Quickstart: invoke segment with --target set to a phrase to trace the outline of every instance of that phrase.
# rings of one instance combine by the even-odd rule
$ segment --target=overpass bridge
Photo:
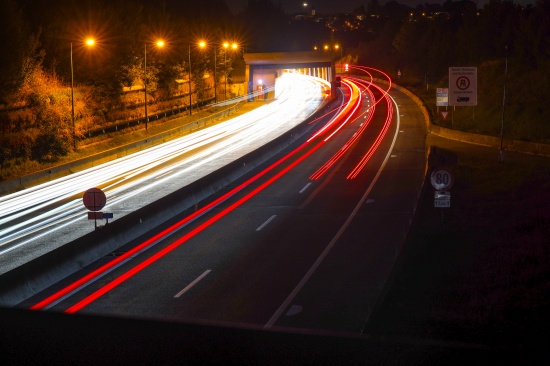
[[[269,90],[275,86],[275,80],[285,72],[293,72],[321,78],[333,84],[336,74],[335,67],[335,63],[331,55],[313,51],[307,51],[305,52],[287,52],[265,53],[244,53],[244,59],[246,66],[246,72],[245,77],[248,84],[248,93],[259,92],[260,96],[265,90]],[[265,96],[267,99],[267,92]]]

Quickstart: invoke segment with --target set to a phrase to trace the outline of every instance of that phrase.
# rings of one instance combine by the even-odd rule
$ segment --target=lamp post
[[[191,45],[192,44],[188,43],[188,59],[189,79],[189,103],[190,117],[192,114],[192,92],[191,73]]]
[[[215,48],[214,50],[214,95],[215,103],[217,103],[217,89],[216,82],[217,60],[216,55],[217,53]],[[202,48],[206,48],[207,44],[205,41],[200,41],[199,43],[199,47]]]
[[[145,117],[145,121],[146,131],[148,128],[148,119],[147,98],[147,45],[145,42],[144,47],[144,103]]]
[[[73,55],[73,44],[71,41],[70,46],[70,58],[71,80],[71,117],[73,129],[73,144],[75,150],[76,148],[76,133],[75,118],[74,95],[74,78]],[[88,38],[85,43],[90,47],[95,44],[95,40],[91,38]]]
[[[73,146],[76,151],[76,130],[75,126],[74,107],[74,81],[73,60],[73,50],[72,43],[71,41],[70,48],[70,56],[71,78],[71,101],[72,107],[71,114],[73,130]]]
[[[148,128],[148,122],[149,118],[148,117],[147,96],[147,43],[144,43],[144,103],[145,115],[145,119],[146,131]],[[162,40],[157,40],[156,45],[161,49],[164,45],[164,41]]]
[[[217,51],[215,47],[214,52],[214,96],[216,104],[217,102],[217,88],[216,84],[217,78],[216,80],[217,72]],[[236,43],[222,42],[224,43],[211,43],[216,46],[220,46],[220,45],[224,47],[224,64],[225,66],[226,58],[226,51],[231,45],[231,48],[235,50],[238,49],[238,44]],[[208,44],[204,41],[200,41],[202,42],[199,42],[199,47],[201,48],[205,48]],[[225,94],[226,94],[227,88],[227,72],[226,70],[225,90]]]
[[[229,42],[225,42],[223,43],[224,51],[224,57],[225,77],[225,89],[224,87],[225,96],[224,98],[226,101],[227,97],[227,82],[228,74],[226,56],[227,50],[230,46]],[[232,43],[231,45],[231,49],[235,50],[239,48],[238,47],[237,43]]]

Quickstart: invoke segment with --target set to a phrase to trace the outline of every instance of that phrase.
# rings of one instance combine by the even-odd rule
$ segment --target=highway
[[[324,100],[323,90],[328,84],[320,79],[288,73],[277,79],[276,100],[249,113],[195,132],[178,139],[132,155],[28,189],[0,197],[0,275],[94,230],[94,223],[89,221],[82,200],[83,192],[92,187],[101,188],[107,195],[107,204],[103,211],[112,213],[116,220],[210,173],[267,143],[297,125],[318,109]]]
[[[121,248],[116,257],[107,257],[19,305],[31,309],[158,319],[220,325],[261,327],[265,329],[302,329],[359,334],[372,313],[398,255],[414,212],[424,176],[425,162],[423,117],[412,101],[402,94],[371,83],[370,69],[359,69],[363,78],[348,77],[342,82],[345,104],[328,123],[319,123],[311,133],[240,180],[199,204],[199,210],[188,210],[156,230]]]

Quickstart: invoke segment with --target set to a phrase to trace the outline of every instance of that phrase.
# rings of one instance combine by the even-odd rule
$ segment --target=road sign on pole
[[[94,225],[97,230],[97,219],[103,219],[103,213],[99,211],[105,206],[106,202],[106,195],[101,189],[97,188],[91,188],[86,191],[83,196],[83,202],[85,207],[94,213],[88,213],[88,218],[94,220]]]
[[[448,208],[451,207],[451,196],[450,192],[446,191],[437,191],[435,192],[434,193],[434,207],[444,208]]]
[[[477,106],[477,67],[449,67],[449,105],[454,106]]]
[[[430,177],[430,181],[434,189],[438,191],[445,191],[449,189],[453,186],[454,182],[454,177],[451,172],[445,169],[435,169],[432,173]]]
[[[106,195],[101,189],[97,188],[91,188],[86,191],[83,196],[83,201],[84,205],[88,210],[93,211],[99,211],[105,206],[106,202]]]
[[[449,104],[449,100],[448,96],[449,90],[448,88],[437,88],[436,91],[436,106],[448,106]]]

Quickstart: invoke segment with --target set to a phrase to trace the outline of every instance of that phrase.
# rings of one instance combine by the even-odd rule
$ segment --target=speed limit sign
[[[453,186],[454,182],[454,178],[451,172],[445,169],[435,169],[432,173],[430,179],[433,188],[439,191],[444,191],[449,189]]]

